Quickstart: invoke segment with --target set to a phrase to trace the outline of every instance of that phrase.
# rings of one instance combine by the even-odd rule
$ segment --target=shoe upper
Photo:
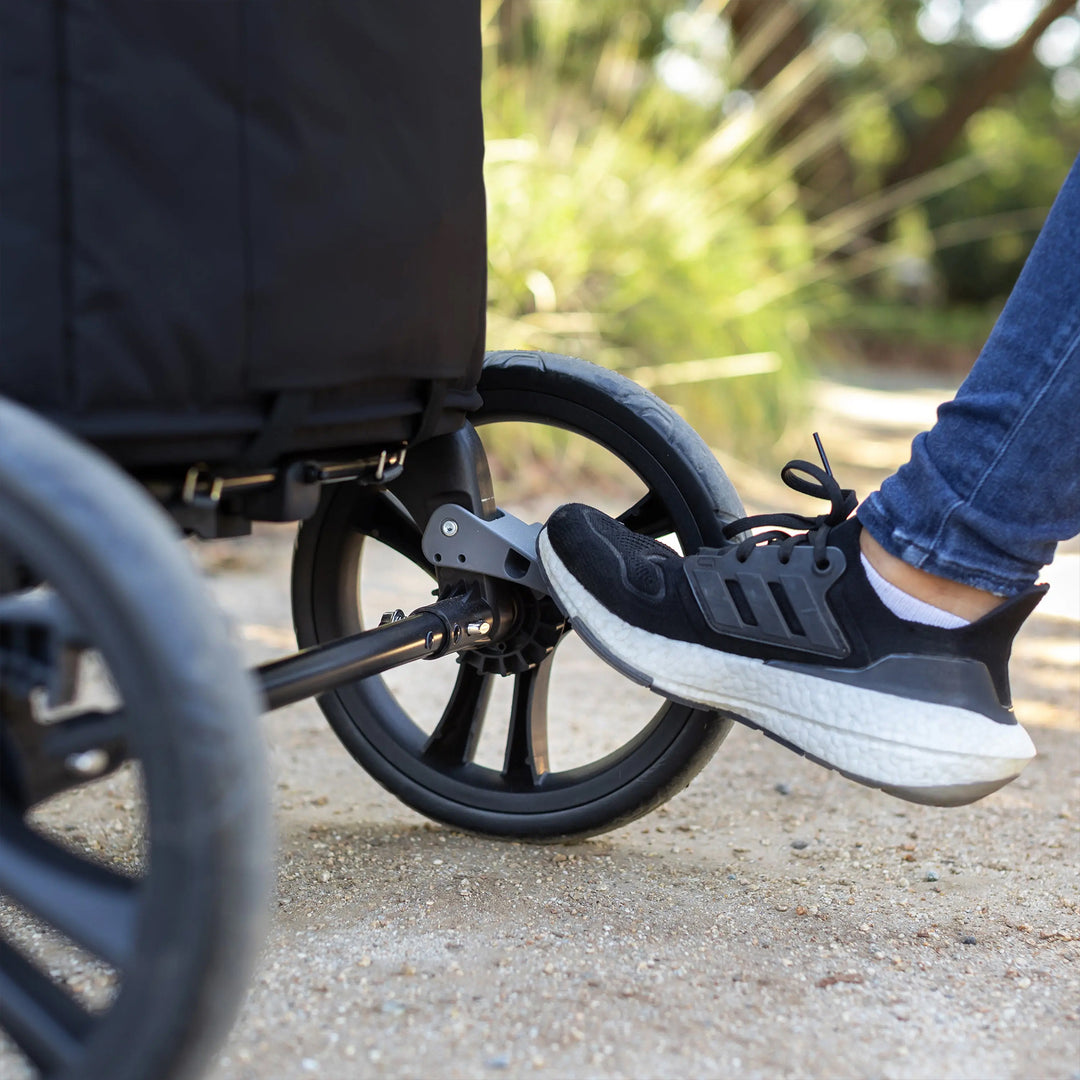
[[[553,551],[582,586],[620,620],[666,638],[686,641],[844,682],[850,681],[907,697],[971,707],[1002,723],[1012,723],[1008,662],[1015,633],[1045,592],[1046,586],[1032,587],[973,624],[946,630],[898,618],[880,599],[861,568],[858,520],[846,516],[854,506],[853,498],[838,512],[815,520],[807,534],[793,537],[781,532],[746,538],[683,558],[665,544],[633,533],[598,510],[578,504],[560,507],[545,527]],[[763,520],[750,518],[730,525],[737,534]],[[775,524],[781,516],[770,516],[763,523]]]

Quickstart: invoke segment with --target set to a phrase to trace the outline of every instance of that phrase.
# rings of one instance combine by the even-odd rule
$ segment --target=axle
[[[453,595],[400,619],[388,621],[378,627],[304,650],[293,655],[259,665],[254,671],[264,694],[265,708],[269,711],[382,672],[419,658],[433,658],[490,643],[494,640],[492,610],[476,590]]]

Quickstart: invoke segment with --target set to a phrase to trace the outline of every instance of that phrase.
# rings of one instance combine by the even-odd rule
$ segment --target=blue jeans
[[[1033,584],[1042,566],[1052,559],[1056,543],[1080,533],[1080,158],[1071,169],[1013,291],[979,357],[952,401],[939,407],[936,425],[913,441],[911,459],[861,504],[857,513],[862,524],[887,551],[914,566],[943,577],[1009,597]]]

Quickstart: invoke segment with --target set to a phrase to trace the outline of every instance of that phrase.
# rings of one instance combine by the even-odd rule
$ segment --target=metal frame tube
[[[392,622],[258,666],[253,671],[263,690],[266,711],[270,711],[421,658],[431,658],[489,643],[494,640],[491,608],[477,592],[470,592],[449,597],[396,622]]]

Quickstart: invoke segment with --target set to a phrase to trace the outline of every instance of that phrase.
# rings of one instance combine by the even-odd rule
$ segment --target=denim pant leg
[[[1041,567],[1051,560],[1056,542],[1080,534],[1080,158],[1067,177],[1015,287],[980,356],[952,401],[940,407],[935,427],[914,439],[910,460],[862,503],[857,514],[864,527],[891,554],[934,574],[1002,595],[1015,595],[1034,582]]]

